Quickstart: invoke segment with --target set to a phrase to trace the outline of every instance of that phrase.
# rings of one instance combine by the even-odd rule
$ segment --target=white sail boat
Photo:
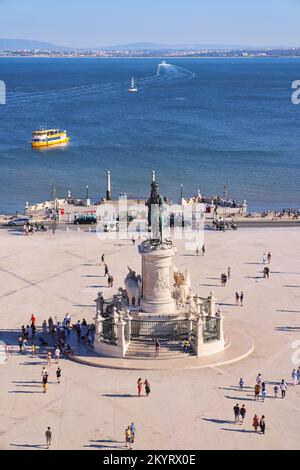
[[[128,91],[133,93],[138,91],[138,89],[135,83],[134,77],[132,77],[131,85],[129,89],[130,90]]]

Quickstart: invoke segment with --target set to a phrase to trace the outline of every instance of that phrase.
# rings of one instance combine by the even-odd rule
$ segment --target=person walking
[[[254,428],[255,432],[258,432],[259,423],[259,419],[257,415],[255,414],[253,418],[253,422],[252,425]]]
[[[57,382],[59,384],[60,384],[61,374],[61,369],[59,366],[56,372]]]
[[[46,367],[43,366],[41,373],[41,377],[43,377],[47,372]]]
[[[32,357],[35,357],[36,347],[37,346],[33,343],[32,342],[31,347]]]
[[[240,408],[238,402],[233,408],[234,413],[235,423],[239,422],[240,412]]]
[[[146,379],[144,383],[146,396],[147,398],[151,392],[151,387],[149,381]]]
[[[137,382],[138,394],[139,397],[143,396],[142,395],[142,387],[143,383],[141,378],[139,378]]]
[[[272,256],[270,251],[267,256],[268,262],[269,266],[270,265]]]
[[[274,389],[274,396],[277,400],[278,396],[278,393],[279,389],[277,385],[275,385],[273,391]]]
[[[284,380],[283,378],[280,384],[281,395],[282,399],[285,398],[286,395],[287,385]]]
[[[256,382],[257,384],[261,384],[262,380],[262,378],[261,373],[259,373],[256,378]]]
[[[238,292],[236,292],[235,297],[235,302],[236,306],[239,306],[240,304],[240,297]]]
[[[263,382],[261,387],[262,401],[264,402],[267,395],[267,391],[265,382]]]
[[[47,331],[47,323],[45,319],[42,324],[42,327],[43,335],[46,335]]]
[[[298,384],[300,384],[300,365],[297,370],[297,376]]]
[[[206,251],[205,243],[204,245],[203,243],[202,250],[202,256],[204,256]]]
[[[46,372],[43,376],[42,378],[43,392],[46,393],[48,388],[48,373]]]
[[[262,262],[265,266],[267,259],[266,253],[265,252],[262,257]]]
[[[128,426],[125,430],[125,438],[126,448],[128,448],[128,445],[130,450],[132,449],[132,445],[131,436],[130,426]]]
[[[263,277],[269,279],[270,275],[270,271],[268,266],[265,266],[263,272]]]
[[[260,395],[261,387],[260,383],[257,383],[254,388],[254,393],[255,395],[254,400],[258,400]]]
[[[136,433],[136,428],[133,422],[132,422],[130,426],[131,438],[131,443],[132,445],[135,441]]]
[[[241,424],[244,424],[244,422],[246,415],[246,410],[245,405],[242,405],[241,410],[240,408]]]
[[[293,369],[291,376],[292,376],[292,380],[293,386],[296,386],[298,382],[298,378],[297,374],[296,369]]]
[[[221,286],[224,287],[226,286],[227,280],[227,275],[224,273],[222,273],[221,278]]]
[[[48,351],[47,354],[47,365],[50,366],[51,366],[52,362],[52,356],[51,351]]]
[[[49,427],[47,427],[47,429],[45,433],[46,442],[46,446],[48,450],[50,446],[52,441],[52,435],[51,428]]]
[[[199,248],[197,245],[196,250],[196,256],[199,256]]]
[[[240,306],[243,307],[244,295],[243,290],[240,295]]]
[[[260,429],[263,435],[264,433],[265,435],[266,424],[265,420],[265,416],[263,415],[260,420],[259,425]]]
[[[30,321],[31,325],[35,325],[36,321],[36,318],[32,313]]]
[[[107,264],[104,264],[104,275],[105,277],[109,275],[109,270]]]
[[[228,267],[227,272],[227,277],[229,281],[231,278],[231,267]]]
[[[240,378],[239,383],[239,388],[242,392],[244,386],[244,382],[243,378]]]
[[[55,356],[56,364],[60,363],[59,362],[60,356],[61,353],[59,348],[57,347],[55,350]]]
[[[155,345],[155,357],[158,357],[159,356],[160,348],[160,343],[158,338],[156,338]]]
[[[19,352],[22,353],[23,353],[24,339],[21,335],[18,340],[19,348]]]
[[[105,254],[103,253],[101,257],[101,264],[105,264]]]

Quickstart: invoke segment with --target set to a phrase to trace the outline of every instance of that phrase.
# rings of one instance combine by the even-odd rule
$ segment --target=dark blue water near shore
[[[0,59],[0,79],[6,82],[8,94],[6,106],[0,106],[0,213],[23,208],[25,200],[33,202],[49,198],[51,184],[55,183],[59,196],[64,196],[69,188],[77,197],[84,197],[86,184],[90,187],[91,196],[96,199],[105,194],[105,169],[111,169],[114,196],[124,191],[131,195],[143,196],[149,193],[150,171],[156,168],[162,193],[177,199],[181,183],[187,196],[196,193],[198,188],[205,194],[222,194],[224,183],[228,186],[230,198],[247,199],[251,210],[300,206],[300,106],[291,105],[291,82],[300,78],[300,61],[295,59],[177,59],[168,61],[174,66],[157,77],[157,59],[22,59]],[[42,125],[66,128],[72,136],[71,144],[66,148],[57,148],[46,151],[32,151],[29,143],[32,131]],[[137,78],[138,94],[127,93],[132,74]]]

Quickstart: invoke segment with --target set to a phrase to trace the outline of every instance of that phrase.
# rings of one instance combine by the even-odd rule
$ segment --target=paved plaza
[[[254,344],[254,351],[243,359],[226,364],[212,365],[201,368],[169,368],[165,370],[135,370],[92,367],[74,362],[64,358],[60,360],[62,379],[60,384],[56,384],[56,364],[47,367],[49,374],[49,388],[46,394],[42,393],[41,371],[46,362],[45,357],[32,357],[29,350],[22,356],[18,351],[17,339],[22,325],[28,323],[32,313],[36,314],[38,326],[51,315],[61,321],[69,311],[73,323],[84,318],[90,323],[95,315],[95,299],[100,290],[108,299],[123,282],[129,267],[140,273],[140,258],[137,245],[133,245],[131,240],[99,240],[94,233],[75,232],[39,233],[27,237],[12,231],[0,231],[0,338],[9,345],[8,360],[0,366],[0,449],[45,449],[44,432],[49,425],[53,433],[52,449],[76,449],[105,450],[124,449],[124,430],[134,420],[137,432],[134,449],[299,449],[300,421],[300,385],[288,387],[286,399],[274,399],[273,386],[284,378],[291,385],[291,373],[300,361],[300,324],[300,228],[246,228],[233,232],[205,231],[206,254],[203,258],[185,250],[184,243],[175,241],[178,252],[175,258],[176,267],[190,270],[193,291],[206,298],[212,289],[225,318],[225,334],[243,351],[243,338],[250,337]],[[265,402],[254,401],[253,390],[258,372],[267,384],[268,397]],[[149,397],[138,398],[136,384],[139,377],[150,380],[152,392]],[[255,413],[259,416],[266,415],[266,435],[256,434],[252,427],[252,419]],[[115,280],[115,287],[109,290],[100,261],[102,252],[106,254],[106,262]],[[233,406],[237,403],[246,406],[247,413],[244,424],[234,424]],[[272,254],[270,279],[263,279],[262,255],[269,250]],[[231,266],[232,278],[223,289],[220,284],[220,274],[226,271]],[[235,291],[244,292],[244,307],[235,306]],[[238,383],[241,376],[245,381],[245,389],[239,392]]]

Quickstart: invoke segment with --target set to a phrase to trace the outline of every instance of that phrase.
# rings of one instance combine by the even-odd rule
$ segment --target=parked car
[[[24,226],[24,224],[29,223],[27,224],[31,224],[33,223],[32,219],[28,218],[16,218],[12,220],[11,219],[8,223],[8,226]]]
[[[79,216],[75,218],[74,223],[74,224],[78,225],[85,224],[95,224],[97,223],[97,219],[96,216],[92,215],[82,215],[84,216]]]

